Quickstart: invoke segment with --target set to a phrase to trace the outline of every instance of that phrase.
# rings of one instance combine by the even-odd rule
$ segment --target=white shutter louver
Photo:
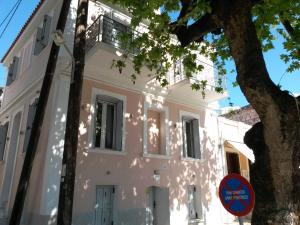
[[[200,159],[201,158],[200,143],[199,128],[199,124],[198,119],[193,119],[192,121],[193,137],[193,144],[194,154],[196,159]]]
[[[34,51],[34,55],[38,55],[48,44],[50,34],[51,30],[51,18],[49,15],[45,15],[44,17],[43,26],[42,28],[38,28],[37,31],[35,47]]]
[[[124,102],[120,101],[116,104],[116,149],[117,151],[121,151],[122,149],[122,139],[123,121],[123,103]]]
[[[35,115],[37,104],[38,99],[36,99],[33,104],[29,105],[27,121],[26,126],[25,137],[24,139],[23,152],[26,152],[28,147],[30,137],[32,128],[32,126]]]
[[[19,58],[15,56],[13,59],[12,63],[10,65],[8,73],[6,86],[9,86],[16,78],[18,70]]]
[[[8,123],[7,123],[4,125],[0,126],[0,161],[4,159],[4,154],[6,142],[6,138],[8,129]]]

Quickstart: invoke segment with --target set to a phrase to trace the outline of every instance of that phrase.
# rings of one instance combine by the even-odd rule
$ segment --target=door
[[[18,112],[14,118],[12,128],[11,136],[9,146],[7,153],[6,164],[5,172],[2,186],[1,197],[1,206],[6,209],[7,209],[11,191],[14,174],[16,157],[18,145],[20,128],[21,117],[22,113]]]
[[[149,187],[147,193],[147,209],[146,224],[149,225],[170,225],[170,221],[169,202],[169,192],[168,188],[156,187]]]
[[[240,173],[240,168],[239,155],[237,153],[233,153],[227,152],[226,153],[227,164],[228,174],[233,173],[241,174]]]
[[[115,188],[112,186],[97,186],[96,189],[96,208],[95,225],[113,225],[113,204]]]

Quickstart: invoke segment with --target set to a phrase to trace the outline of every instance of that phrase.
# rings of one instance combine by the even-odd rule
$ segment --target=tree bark
[[[40,135],[42,127],[46,108],[51,87],[53,78],[55,72],[57,60],[59,52],[59,47],[52,43],[51,50],[49,56],[45,74],[42,85],[41,90],[33,123],[30,136],[28,145],[19,181],[12,211],[10,218],[9,225],[19,225],[21,220],[23,208],[29,184],[32,169],[36,153]],[[64,0],[62,6],[59,18],[57,24],[56,29],[59,30],[64,31],[65,26],[70,6],[71,0]]]
[[[258,194],[257,203],[258,206],[254,209],[252,224],[262,224],[283,225],[300,224],[299,218],[300,212],[300,172],[299,168],[300,162],[299,127],[300,127],[297,109],[295,99],[286,92],[282,91],[271,81],[263,58],[261,46],[257,36],[256,31],[251,14],[251,4],[247,1],[231,1],[230,8],[223,5],[219,18],[223,25],[225,34],[230,46],[230,50],[235,62],[237,71],[237,79],[242,91],[247,99],[257,112],[262,122],[262,126],[260,127],[261,147],[254,148],[254,152],[258,153],[258,162],[254,166],[252,179],[255,184],[255,190]],[[260,194],[261,190],[265,190],[266,183],[259,181],[261,174],[257,171],[261,171],[269,169],[270,173],[264,175],[268,177],[269,192],[264,195]],[[266,207],[261,207],[261,204],[266,204]],[[224,1],[225,5],[229,1]]]
[[[72,215],[73,201],[75,177],[78,142],[80,112],[81,96],[83,79],[85,60],[85,52],[86,30],[87,24],[88,4],[88,0],[78,0],[78,5],[75,32],[73,54],[75,62],[74,71],[74,76],[73,80],[71,79],[66,125],[64,149],[62,163],[62,171],[60,189],[58,211],[57,224],[62,225],[72,225]]]

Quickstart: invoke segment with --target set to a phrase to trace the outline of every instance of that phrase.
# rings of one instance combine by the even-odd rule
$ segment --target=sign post
[[[225,176],[221,182],[219,188],[219,196],[222,204],[227,211],[234,215],[238,217],[239,223],[241,225],[243,225],[243,221],[241,217],[246,215],[250,213],[254,206],[255,199],[255,195],[252,187],[248,181],[245,178],[238,174],[230,174]]]

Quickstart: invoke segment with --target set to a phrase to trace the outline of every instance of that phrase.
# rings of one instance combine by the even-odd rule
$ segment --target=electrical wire
[[[1,23],[0,24],[0,28],[2,26],[12,12],[13,11],[20,0],[17,0],[16,2],[9,12],[5,17]]]
[[[0,35],[0,37],[1,39],[3,35],[11,21],[20,5],[22,1],[23,0],[19,0],[19,1],[12,14],[4,29]]]

